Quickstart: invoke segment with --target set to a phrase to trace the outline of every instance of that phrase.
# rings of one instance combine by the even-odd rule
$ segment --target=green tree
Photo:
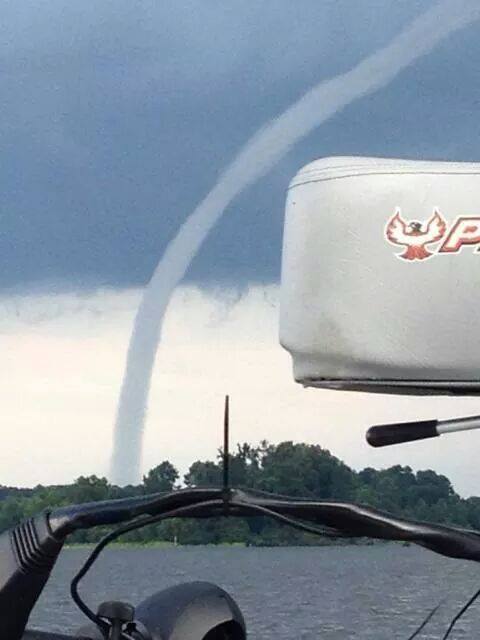
[[[68,493],[68,496],[73,503],[82,503],[105,500],[109,498],[109,485],[106,478],[99,478],[94,475],[89,476],[81,476],[76,480]]]
[[[222,483],[222,471],[219,465],[211,461],[202,462],[198,461],[192,464],[184,478],[185,486],[192,487],[200,486],[207,487],[219,487]]]
[[[146,476],[143,477],[143,483],[146,493],[167,492],[172,491],[174,488],[179,476],[177,469],[168,461],[164,461],[149,471]]]
[[[367,468],[357,473],[320,446],[302,443],[284,442],[274,446],[263,440],[257,447],[243,442],[230,456],[230,478],[233,486],[241,486],[294,496],[305,496],[318,499],[347,500],[368,505],[413,519],[455,525],[480,530],[480,497],[462,498],[456,494],[449,480],[431,470],[413,472],[410,467],[397,465],[381,470]],[[4,530],[45,509],[68,504],[142,495],[148,492],[170,491],[178,485],[178,472],[169,461],[163,461],[146,474],[141,485],[122,487],[111,486],[106,479],[95,476],[82,476],[70,485],[46,486],[39,485],[31,489],[0,486],[0,530]],[[245,519],[234,518],[180,519],[169,520],[131,532],[122,539],[137,543],[159,540],[177,541],[182,544],[209,544],[241,542],[260,545],[295,544],[320,544],[319,538],[293,530],[261,515]],[[222,457],[220,451],[216,461],[195,461],[183,479],[187,487],[222,486]],[[77,532],[71,540],[78,542],[95,542],[108,531],[108,527],[98,527],[89,531]]]

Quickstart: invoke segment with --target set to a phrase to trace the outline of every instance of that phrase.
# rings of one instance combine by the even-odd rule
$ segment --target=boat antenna
[[[229,446],[229,395],[225,395],[224,416],[224,429],[223,436],[224,434],[223,457],[223,491],[226,510],[228,508],[228,503],[230,496],[230,468],[229,461],[230,463]]]

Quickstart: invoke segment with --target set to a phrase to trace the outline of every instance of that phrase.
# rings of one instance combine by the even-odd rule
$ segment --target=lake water
[[[377,546],[298,548],[187,547],[167,548],[114,548],[105,551],[83,583],[82,592],[94,609],[101,601],[117,598],[137,603],[158,589],[191,580],[207,580],[219,584],[235,598],[244,614],[250,638],[257,640],[317,639],[340,640],[351,638],[374,640],[406,639],[429,611],[443,599],[443,605],[420,637],[441,639],[450,619],[480,585],[480,567],[473,563],[450,560],[414,546],[378,545]],[[86,548],[65,550],[44,593],[31,618],[31,626],[56,631],[73,632],[85,621],[69,597],[69,580],[89,552]],[[480,634],[480,603],[473,606],[458,624],[452,638],[474,638]]]

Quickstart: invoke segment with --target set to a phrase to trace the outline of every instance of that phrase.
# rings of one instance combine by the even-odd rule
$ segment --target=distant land
[[[383,470],[366,468],[357,473],[321,446],[287,441],[274,446],[264,440],[258,447],[246,443],[239,445],[229,461],[232,486],[261,490],[290,496],[349,501],[368,505],[416,520],[455,525],[480,530],[480,497],[461,498],[454,490],[448,478],[431,470],[413,472],[410,467],[397,465]],[[170,491],[180,487],[221,486],[221,457],[220,452],[216,461],[197,461],[192,463],[182,482],[176,468],[167,460],[160,463],[145,475],[141,484],[122,488],[109,484],[107,479],[94,476],[80,477],[72,485],[40,486],[28,489],[0,486],[0,531],[4,530],[48,507],[139,495],[156,492]],[[262,546],[312,544],[323,543],[318,537],[301,533],[263,517],[254,517],[249,519],[231,518],[170,520],[128,533],[121,540],[128,543],[147,544],[175,541],[179,544],[244,544]],[[98,541],[108,529],[99,527],[89,531],[79,531],[68,540],[73,543],[88,543]]]

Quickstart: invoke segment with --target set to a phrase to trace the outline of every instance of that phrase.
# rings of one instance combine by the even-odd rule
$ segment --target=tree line
[[[288,442],[273,445],[264,441],[258,447],[246,443],[237,446],[236,452],[230,456],[230,474],[232,486],[259,490],[291,496],[348,501],[372,506],[402,516],[423,521],[455,525],[480,530],[480,497],[463,499],[455,492],[448,478],[431,470],[413,472],[410,467],[397,465],[383,470],[366,468],[357,473],[328,451],[317,445]],[[121,487],[109,484],[107,479],[94,476],[81,477],[69,485],[39,486],[29,489],[0,486],[0,532],[22,520],[50,507],[169,491],[181,487],[219,487],[223,481],[220,451],[216,461],[194,461],[181,482],[179,472],[171,462],[163,461],[147,473],[140,485]],[[263,517],[254,517],[249,519],[231,518],[201,519],[174,519],[131,532],[123,537],[123,541],[143,544],[162,541],[189,544],[241,543],[254,545],[319,544],[319,538],[299,532]],[[70,541],[79,543],[96,542],[106,533],[106,528],[98,527],[92,530],[76,532]]]

